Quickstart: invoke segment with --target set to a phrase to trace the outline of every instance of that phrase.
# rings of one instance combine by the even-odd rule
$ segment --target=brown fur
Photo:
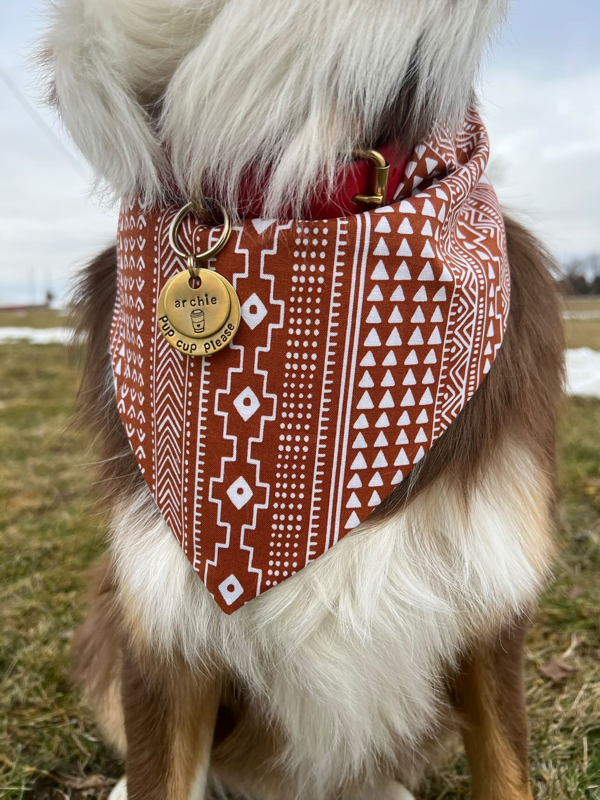
[[[528,775],[526,710],[523,682],[523,651],[527,625],[525,620],[517,620],[511,628],[503,631],[488,642],[481,643],[466,659],[456,682],[457,701],[463,714],[463,735],[472,772],[474,800],[532,800]]]
[[[188,800],[193,786],[206,787],[207,770],[220,694],[219,682],[199,671],[194,673],[183,663],[160,665],[135,649],[125,644],[123,670],[123,703],[127,741],[128,800]]]
[[[77,282],[71,305],[71,318],[77,332],[78,348],[83,351],[83,374],[78,397],[79,420],[82,426],[95,435],[99,450],[100,466],[98,477],[103,496],[107,501],[114,502],[119,493],[128,497],[143,484],[143,478],[138,468],[119,417],[115,396],[109,352],[109,342],[112,314],[116,294],[117,262],[116,247],[112,246],[98,255],[82,272]]]

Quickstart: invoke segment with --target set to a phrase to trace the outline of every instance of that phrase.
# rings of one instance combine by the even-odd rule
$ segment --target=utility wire
[[[0,65],[0,76],[11,92],[29,116],[48,139],[52,141],[81,177],[88,178],[81,165],[77,160],[56,135],[52,129],[39,114],[9,75],[5,68]]]

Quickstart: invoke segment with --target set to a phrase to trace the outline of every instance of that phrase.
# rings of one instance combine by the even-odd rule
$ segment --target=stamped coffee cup
[[[191,320],[193,328],[195,333],[198,334],[204,333],[205,329],[205,312],[201,309],[196,309],[191,312]]]

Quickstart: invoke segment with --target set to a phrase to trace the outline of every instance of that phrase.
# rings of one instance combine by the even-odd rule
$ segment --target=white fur
[[[108,800],[127,800],[127,788],[126,779],[122,778],[116,785],[111,792],[109,796]]]
[[[125,607],[133,614],[152,647],[167,655],[179,647],[191,663],[225,662],[248,687],[252,697],[267,706],[285,732],[289,744],[284,759],[293,786],[305,788],[307,797],[319,797],[348,778],[373,777],[377,760],[392,761],[399,743],[413,745],[432,728],[440,709],[440,682],[444,666],[455,662],[466,642],[520,611],[532,600],[543,576],[548,556],[543,546],[548,526],[548,480],[527,453],[514,444],[496,457],[466,507],[459,488],[448,475],[414,499],[406,508],[377,525],[363,524],[312,565],[229,616],[221,612],[188,563],[146,491],[115,511],[113,549]]]
[[[382,800],[415,800],[414,796],[404,787],[398,784],[390,786],[387,790],[387,794],[383,796]]]
[[[270,168],[271,179],[264,213],[272,215],[291,206],[297,213],[320,178],[332,182],[341,154],[347,154],[358,144],[370,144],[373,123],[388,109],[409,77],[415,79],[414,117],[426,112],[435,121],[458,122],[472,98],[473,85],[482,51],[490,33],[505,10],[509,0],[62,0],[54,4],[53,23],[46,39],[46,60],[51,71],[64,124],[101,179],[105,179],[117,196],[140,189],[150,198],[158,195],[169,171],[164,148],[169,150],[177,184],[190,196],[199,195],[202,185],[211,185],[231,209],[236,209],[240,177],[250,164],[257,174]]]
[[[342,800],[415,800],[414,796],[403,786],[396,782],[390,780],[373,787],[368,787],[356,793],[348,794],[344,794]]]
[[[383,787],[376,789],[376,798],[373,789],[369,789],[367,794],[361,794],[360,796],[344,797],[343,800],[415,800],[414,796],[404,787],[394,781],[389,781]],[[114,788],[109,796],[108,800],[127,800],[127,786],[126,779],[122,778]],[[188,800],[204,800],[204,793],[199,794],[193,789]]]

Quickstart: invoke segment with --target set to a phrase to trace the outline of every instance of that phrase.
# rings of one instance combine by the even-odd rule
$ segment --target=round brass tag
[[[168,282],[163,291],[165,310],[173,327],[180,333],[193,338],[203,338],[216,332],[228,318],[231,304],[226,285],[219,275],[211,270],[199,269],[198,274],[199,288],[192,288],[189,272],[183,272],[175,276]]]
[[[187,270],[175,275],[164,287],[159,297],[157,312],[158,328],[173,347],[188,355],[211,355],[228,345],[239,328],[241,313],[239,301],[232,285],[224,278],[217,273],[206,269],[199,269],[198,276],[201,285],[196,289]]]

